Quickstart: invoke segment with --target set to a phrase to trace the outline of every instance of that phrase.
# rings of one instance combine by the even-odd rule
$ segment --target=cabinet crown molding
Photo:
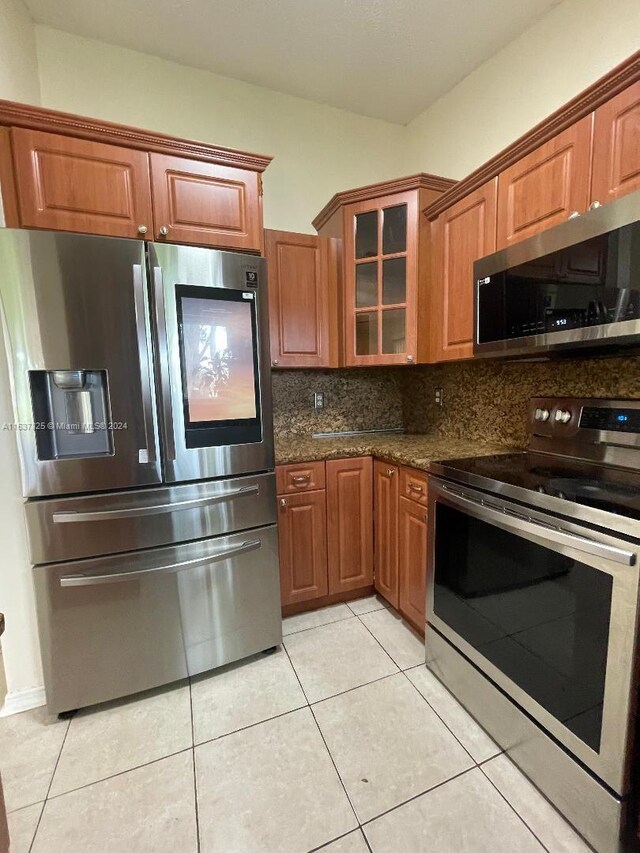
[[[436,219],[441,213],[555,136],[596,109],[604,103],[640,79],[640,50],[628,58],[496,155],[458,182],[424,210],[424,215],[430,220]]]
[[[144,130],[134,127],[0,99],[0,125],[26,128],[76,137],[99,142],[116,144],[147,151],[193,158],[260,172],[265,170],[273,157],[213,145],[206,143]]]
[[[426,173],[418,173],[413,175],[376,183],[336,193],[312,221],[314,227],[318,232],[342,205],[365,201],[388,195],[407,191],[423,189],[445,192],[456,184],[454,180]]]

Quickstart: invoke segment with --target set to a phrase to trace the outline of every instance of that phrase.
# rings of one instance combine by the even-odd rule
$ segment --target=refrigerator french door
[[[145,245],[140,241],[50,232],[0,229],[0,285],[4,310],[6,344],[9,354],[25,498],[105,491],[274,470],[269,371],[266,265],[263,258],[191,247]]]
[[[260,258],[181,246],[153,244],[149,248],[157,337],[158,383],[165,480],[175,482],[266,470],[273,467],[268,316],[266,301],[266,262]]]

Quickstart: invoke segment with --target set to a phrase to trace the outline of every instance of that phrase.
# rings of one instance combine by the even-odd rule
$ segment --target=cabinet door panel
[[[373,481],[371,456],[351,459],[331,460],[326,463],[328,525],[327,526],[329,595],[372,585],[373,581],[373,524],[372,501]]]
[[[640,188],[640,82],[637,82],[604,104],[595,111],[591,201],[597,201],[603,204]]]
[[[425,624],[427,553],[427,516],[426,509],[418,503],[400,496],[398,517],[399,537],[399,569],[400,581],[399,610],[423,633]]]
[[[411,363],[416,360],[417,351],[418,259],[418,191],[406,191],[344,206],[344,282],[343,305],[344,327],[344,361],[347,366]]]
[[[324,490],[284,496],[278,498],[278,522],[281,594],[282,606],[325,596],[328,590],[327,564],[326,494]]]
[[[147,153],[121,147],[19,128],[13,128],[12,141],[21,224],[25,227],[70,231],[122,237],[139,237],[139,226],[146,226],[151,235],[152,221],[148,157]]]
[[[155,238],[159,240],[252,251],[262,251],[262,224],[259,176],[256,172],[183,158],[151,153],[150,157],[154,205]],[[166,235],[162,233],[161,228],[169,229]]]
[[[472,357],[473,353],[474,288],[473,263],[478,259],[495,251],[497,179],[493,179],[444,212],[433,225],[433,238],[436,246],[435,309],[433,336],[437,342],[436,360],[460,359]]]
[[[589,115],[542,145],[498,175],[497,249],[500,249],[534,235],[566,220],[573,211],[584,212],[589,203],[591,145],[593,116]]]
[[[333,310],[337,296],[337,256],[334,241],[329,238],[286,232],[266,230],[265,237],[269,282],[270,330],[272,365],[282,367],[324,367],[337,366],[337,311]]]
[[[381,461],[374,461],[374,542],[375,588],[393,607],[398,608],[398,555],[397,551],[398,537],[397,521],[398,513],[398,467]]]

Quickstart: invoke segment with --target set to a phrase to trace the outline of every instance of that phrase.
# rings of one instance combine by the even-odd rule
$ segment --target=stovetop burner
[[[524,489],[630,518],[640,520],[640,472],[626,471],[575,460],[559,460],[536,453],[524,452],[518,453],[447,461],[444,466],[477,476]]]

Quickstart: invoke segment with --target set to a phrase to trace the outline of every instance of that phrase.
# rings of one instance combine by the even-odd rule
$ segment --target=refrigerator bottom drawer
[[[274,525],[171,547],[69,563],[34,567],[34,574],[40,637],[48,708],[53,714],[99,703],[166,684],[229,663],[279,644],[282,639],[276,529]]]

